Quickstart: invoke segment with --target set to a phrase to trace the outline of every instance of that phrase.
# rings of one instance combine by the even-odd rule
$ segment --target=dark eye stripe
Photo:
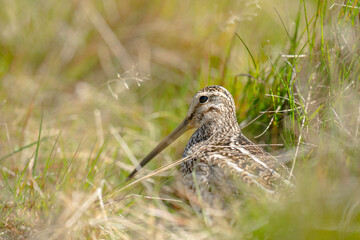
[[[221,113],[220,109],[219,109],[215,107],[212,107],[208,108],[205,112],[204,110],[203,114],[207,114],[208,112],[212,112],[213,111],[218,113],[221,114]]]
[[[203,103],[207,102],[208,98],[207,96],[201,96],[199,99],[200,104],[201,103]]]

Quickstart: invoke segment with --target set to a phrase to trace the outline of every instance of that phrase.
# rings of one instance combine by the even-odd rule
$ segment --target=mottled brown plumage
[[[129,176],[130,178],[143,166],[183,133],[187,130],[193,128],[197,129],[192,136],[184,150],[183,157],[189,157],[189,159],[181,164],[180,169],[182,176],[183,183],[190,201],[194,207],[199,207],[199,201],[211,207],[217,204],[221,204],[226,197],[230,194],[239,195],[238,184],[253,185],[271,194],[276,193],[279,186],[291,186],[288,169],[279,161],[249,140],[243,135],[237,122],[234,100],[230,93],[223,87],[214,85],[206,87],[198,92],[194,96],[185,120],[151,152]]]

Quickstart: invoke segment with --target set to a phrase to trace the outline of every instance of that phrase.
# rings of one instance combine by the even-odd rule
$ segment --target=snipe
[[[215,204],[223,201],[224,195],[233,194],[238,195],[239,193],[237,186],[238,183],[245,185],[253,185],[261,189],[270,194],[275,193],[279,186],[287,186],[292,185],[288,179],[290,174],[287,167],[261,148],[253,143],[244,136],[241,131],[237,121],[234,101],[232,95],[223,87],[214,85],[206,87],[198,92],[193,98],[186,117],[182,123],[150,152],[133,172],[129,175],[128,179],[134,176],[137,171],[186,131],[193,128],[197,129],[191,137],[184,150],[183,157],[189,157],[189,159],[181,164],[180,169],[187,196],[194,207],[199,206],[199,200],[209,206],[214,206]]]

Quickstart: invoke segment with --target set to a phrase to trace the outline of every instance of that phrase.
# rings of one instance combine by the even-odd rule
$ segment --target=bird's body
[[[233,194],[238,195],[239,193],[235,182],[256,186],[268,193],[275,193],[279,186],[292,184],[286,179],[290,176],[287,168],[276,159],[259,147],[254,144],[243,135],[237,122],[234,100],[229,92],[222,86],[209,86],[201,90],[194,96],[187,115],[184,121],[145,158],[139,166],[142,167],[168,145],[188,129],[193,128],[197,129],[190,139],[184,151],[183,157],[188,159],[180,165],[180,169],[184,186],[189,199],[193,206],[198,206],[202,203],[210,207],[222,202],[226,195]],[[131,178],[139,168],[137,168],[130,175]]]

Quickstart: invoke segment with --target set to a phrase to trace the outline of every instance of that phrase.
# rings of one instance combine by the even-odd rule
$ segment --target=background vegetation
[[[284,0],[230,1],[125,1],[106,0],[58,1],[53,0],[27,1],[2,1],[0,15],[0,238],[69,239],[320,239],[360,239],[360,133],[360,63],[359,4],[357,0],[333,1],[288,1]],[[274,202],[268,199],[245,202],[224,219],[211,226],[207,225],[202,216],[196,215],[184,198],[177,180],[177,169],[173,168],[123,190],[125,178],[134,165],[183,119],[192,96],[201,88],[211,84],[220,84],[230,90],[236,100],[238,117],[245,134],[256,143],[269,144],[266,149],[286,162],[295,173],[297,189],[294,195]],[[143,174],[178,159],[191,133],[187,133],[143,170]]]

